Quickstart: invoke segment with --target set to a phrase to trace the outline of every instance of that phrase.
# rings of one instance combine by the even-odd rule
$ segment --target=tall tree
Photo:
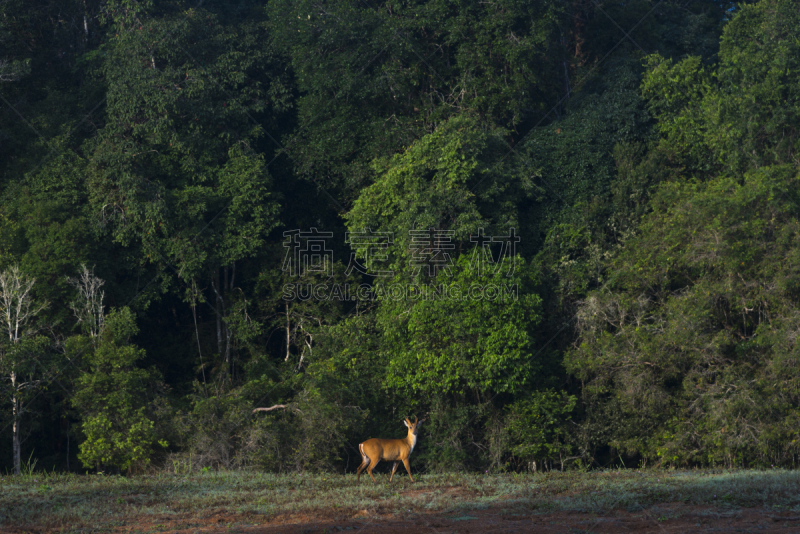
[[[32,290],[36,280],[28,278],[15,265],[0,273],[0,312],[6,335],[0,347],[0,362],[4,375],[8,377],[9,385],[6,390],[11,402],[12,411],[13,461],[14,474],[20,475],[21,465],[21,422],[26,406],[25,401],[35,393],[36,389],[42,385],[41,373],[47,369],[42,357],[46,338],[37,334],[35,319],[47,305],[37,300]]]
[[[139,249],[141,266],[154,265],[164,268],[184,288],[188,301],[206,303],[216,317],[217,352],[229,367],[231,362],[231,332],[227,325],[231,295],[237,286],[237,262],[258,253],[276,222],[277,207],[263,150],[270,145],[263,122],[272,127],[275,111],[285,105],[280,76],[271,77],[266,66],[272,60],[261,45],[262,33],[256,21],[243,20],[227,26],[219,15],[202,9],[154,11],[138,8],[118,10],[115,23],[116,32],[98,69],[108,84],[107,118],[99,136],[90,143],[89,187],[91,203],[101,223],[115,242]]]

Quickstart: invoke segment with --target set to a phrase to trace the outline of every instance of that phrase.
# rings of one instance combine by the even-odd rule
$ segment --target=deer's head
[[[409,431],[412,435],[417,436],[418,430],[421,425],[425,420],[418,420],[416,414],[413,422],[407,417],[404,421],[405,426],[408,427]]]

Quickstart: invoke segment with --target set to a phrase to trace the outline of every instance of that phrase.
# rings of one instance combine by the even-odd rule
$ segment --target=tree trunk
[[[85,40],[83,44],[88,45],[89,36],[88,23],[88,13],[86,3],[86,1],[84,0],[83,4],[84,8],[83,22],[85,35]]]
[[[223,323],[223,327],[225,336],[225,357],[226,367],[232,375],[232,370],[230,367],[230,347],[231,335],[227,323]],[[224,280],[224,290],[227,294],[232,288],[232,280],[229,279],[229,269],[226,265],[223,272]],[[224,299],[221,302],[221,312],[225,317],[225,304]]]
[[[219,268],[212,278],[212,289],[214,290],[216,307],[215,308],[217,332],[218,354],[223,355],[222,330],[222,318],[221,314],[222,312],[220,304],[222,300],[221,293],[220,295],[221,290],[219,278]]]
[[[226,316],[225,301],[224,294],[232,290],[233,280],[235,273],[235,266],[229,278],[229,268],[226,266],[221,269],[218,268],[212,276],[211,284],[214,292],[216,305],[214,310],[216,315],[218,352],[220,356],[224,356],[226,373],[231,374],[231,333],[227,325],[224,320]]]
[[[12,422],[13,428],[13,457],[14,475],[21,475],[21,456],[20,433],[19,400],[16,394],[16,373],[12,372],[11,375],[11,381],[14,392],[12,396],[13,414],[13,418]]]
[[[231,343],[232,334],[226,322],[225,328],[227,337],[226,344],[226,360],[230,361]],[[233,291],[234,287],[236,270],[236,266],[235,262],[232,262],[230,279],[228,291]],[[231,372],[233,375],[233,369],[231,366]],[[232,367],[232,361],[231,364]]]
[[[204,366],[200,341],[199,334],[199,330],[197,324],[197,320],[196,307],[194,304],[192,307],[192,312],[195,329],[197,343],[201,369],[203,378],[204,394],[206,394],[206,380]],[[194,289],[194,283],[193,286]]]
[[[289,302],[285,300],[286,314],[286,354],[285,361],[288,361],[290,357],[291,329],[290,328],[290,319]]]

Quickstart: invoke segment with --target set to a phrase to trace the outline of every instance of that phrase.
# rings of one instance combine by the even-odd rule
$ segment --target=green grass
[[[163,474],[133,477],[34,473],[26,476],[0,476],[0,530],[12,526],[29,530],[108,531],[127,524],[152,523],[154,531],[174,529],[176,521],[191,527],[193,521],[206,522],[213,514],[223,515],[230,524],[260,524],[275,518],[302,514],[313,517],[340,518],[362,515],[394,514],[402,516],[430,512],[445,514],[452,518],[468,518],[470,511],[493,508],[509,515],[571,511],[603,515],[615,510],[637,511],[647,509],[657,518],[668,519],[673,512],[659,510],[659,504],[678,502],[731,512],[744,507],[758,507],[776,511],[800,511],[800,471],[706,470],[690,471],[614,470],[564,473],[483,475],[471,474],[417,475],[416,485],[401,477],[389,485],[388,475],[379,475],[377,485],[367,478],[356,484],[354,475],[279,475],[249,471],[196,473],[185,475]]]

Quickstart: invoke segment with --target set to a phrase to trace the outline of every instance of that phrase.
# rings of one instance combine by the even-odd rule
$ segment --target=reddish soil
[[[428,532],[436,534],[457,533],[511,533],[518,532],[583,534],[652,533],[760,532],[794,534],[800,532],[800,515],[786,512],[772,512],[762,509],[727,510],[674,503],[639,512],[615,511],[605,516],[582,513],[559,512],[536,515],[509,515],[507,510],[495,509],[459,513],[439,514],[380,515],[374,511],[364,510],[350,518],[302,515],[279,517],[242,516],[221,510],[198,516],[154,518],[150,516],[144,521],[117,527],[116,532],[125,533],[141,532],[200,533],[248,533],[327,534],[340,532],[387,533]]]

